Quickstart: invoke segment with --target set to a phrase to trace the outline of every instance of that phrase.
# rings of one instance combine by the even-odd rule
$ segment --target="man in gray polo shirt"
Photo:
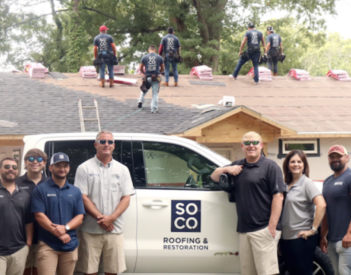
[[[327,204],[326,214],[322,222],[321,235],[321,240],[320,244],[322,251],[329,254],[334,270],[335,275],[347,275],[351,274],[351,189],[351,170],[348,166],[349,156],[345,147],[340,145],[333,145],[328,152],[328,156],[329,164],[334,173],[324,181],[323,188],[323,195]]]
[[[30,196],[26,191],[19,189],[15,182],[18,175],[18,168],[16,160],[11,158],[6,158],[0,161],[0,174],[1,178],[0,185],[0,254],[0,275],[22,275],[24,270],[29,249],[32,244],[33,232],[33,222],[34,218],[31,213],[30,202]]]
[[[82,192],[85,209],[87,214],[80,229],[81,233],[77,270],[89,274],[96,274],[98,270],[101,253],[103,256],[104,271],[106,275],[121,273],[126,270],[123,242],[123,219],[122,215],[129,205],[130,198],[135,192],[128,168],[112,158],[112,153],[115,147],[114,140],[112,133],[107,131],[103,131],[97,134],[95,144],[96,152],[96,156],[90,159],[79,166],[76,173],[75,184]]]

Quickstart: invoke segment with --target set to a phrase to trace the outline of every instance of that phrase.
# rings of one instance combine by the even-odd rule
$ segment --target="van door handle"
[[[150,201],[144,202],[143,201],[142,206],[147,207],[149,207],[153,209],[159,209],[165,207],[167,207],[169,204],[160,200],[156,200],[154,201]]]

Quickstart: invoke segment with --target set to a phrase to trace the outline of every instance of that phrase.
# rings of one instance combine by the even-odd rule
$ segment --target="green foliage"
[[[293,18],[284,18],[276,20],[270,20],[262,23],[255,27],[263,33],[265,40],[267,36],[266,30],[267,26],[273,26],[275,30],[282,38],[282,42],[284,53],[287,56],[283,63],[278,62],[278,75],[286,75],[291,68],[302,69],[306,68],[301,57],[310,49],[322,46],[325,42],[326,33],[322,32],[313,32],[306,26],[298,24]],[[220,52],[221,57],[220,60],[220,71],[224,74],[232,73],[239,59],[239,49],[246,30],[244,30],[236,35],[231,36],[229,41],[222,41],[222,48]],[[252,67],[250,60],[242,68],[239,74],[247,74]],[[262,48],[261,50],[262,54],[264,52]],[[266,66],[263,64],[259,66]]]
[[[300,60],[304,69],[308,71],[312,76],[321,76],[326,75],[329,70],[336,69],[344,70],[351,74],[351,39],[342,39],[338,33],[329,33],[326,42],[323,46],[316,45],[312,45],[302,56]]]
[[[127,64],[127,70],[133,70],[138,63],[150,44],[158,46],[168,26],[173,26],[181,42],[184,64],[179,66],[180,73],[188,73],[193,66],[205,64],[213,68],[213,73],[231,73],[239,58],[238,52],[247,22],[254,21],[263,31],[268,22],[261,23],[260,18],[266,13],[276,9],[287,10],[298,18],[301,25],[288,18],[273,21],[269,23],[278,25],[276,28],[283,38],[284,51],[287,55],[287,59],[280,67],[280,74],[284,74],[289,66],[302,66],[298,57],[302,55],[313,42],[316,46],[322,45],[323,35],[315,34],[316,30],[323,30],[324,26],[320,16],[324,12],[334,13],[335,0],[174,0],[121,0],[117,1],[103,0],[63,0],[59,1],[64,10],[56,11],[54,1],[50,0],[54,24],[48,24],[45,18],[24,11],[20,9],[15,12],[10,8],[13,1],[9,0],[0,0],[0,16],[7,20],[0,20],[0,53],[7,55],[7,64],[13,64],[22,69],[24,63],[30,60],[41,62],[51,70],[65,72],[77,72],[81,65],[91,65],[93,60],[93,39],[99,32],[99,26],[104,24],[108,26],[117,48],[120,64]],[[241,72],[245,73],[249,68],[248,64]],[[16,2],[24,4],[26,0],[19,0]]]

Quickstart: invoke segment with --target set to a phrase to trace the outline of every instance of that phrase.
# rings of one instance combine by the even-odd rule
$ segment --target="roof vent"
[[[0,120],[0,127],[4,127],[11,128],[15,127],[19,124],[16,122],[12,122],[4,120]]]

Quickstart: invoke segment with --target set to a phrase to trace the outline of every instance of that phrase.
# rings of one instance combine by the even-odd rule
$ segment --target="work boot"
[[[103,89],[105,86],[105,79],[101,79],[100,81],[100,85]]]
[[[174,85],[175,87],[178,86],[178,82],[174,82]]]
[[[274,76],[278,76],[278,73],[274,73]]]
[[[168,86],[168,82],[163,82],[162,84],[166,86]]]
[[[114,87],[114,79],[109,79],[110,87],[110,88]]]

